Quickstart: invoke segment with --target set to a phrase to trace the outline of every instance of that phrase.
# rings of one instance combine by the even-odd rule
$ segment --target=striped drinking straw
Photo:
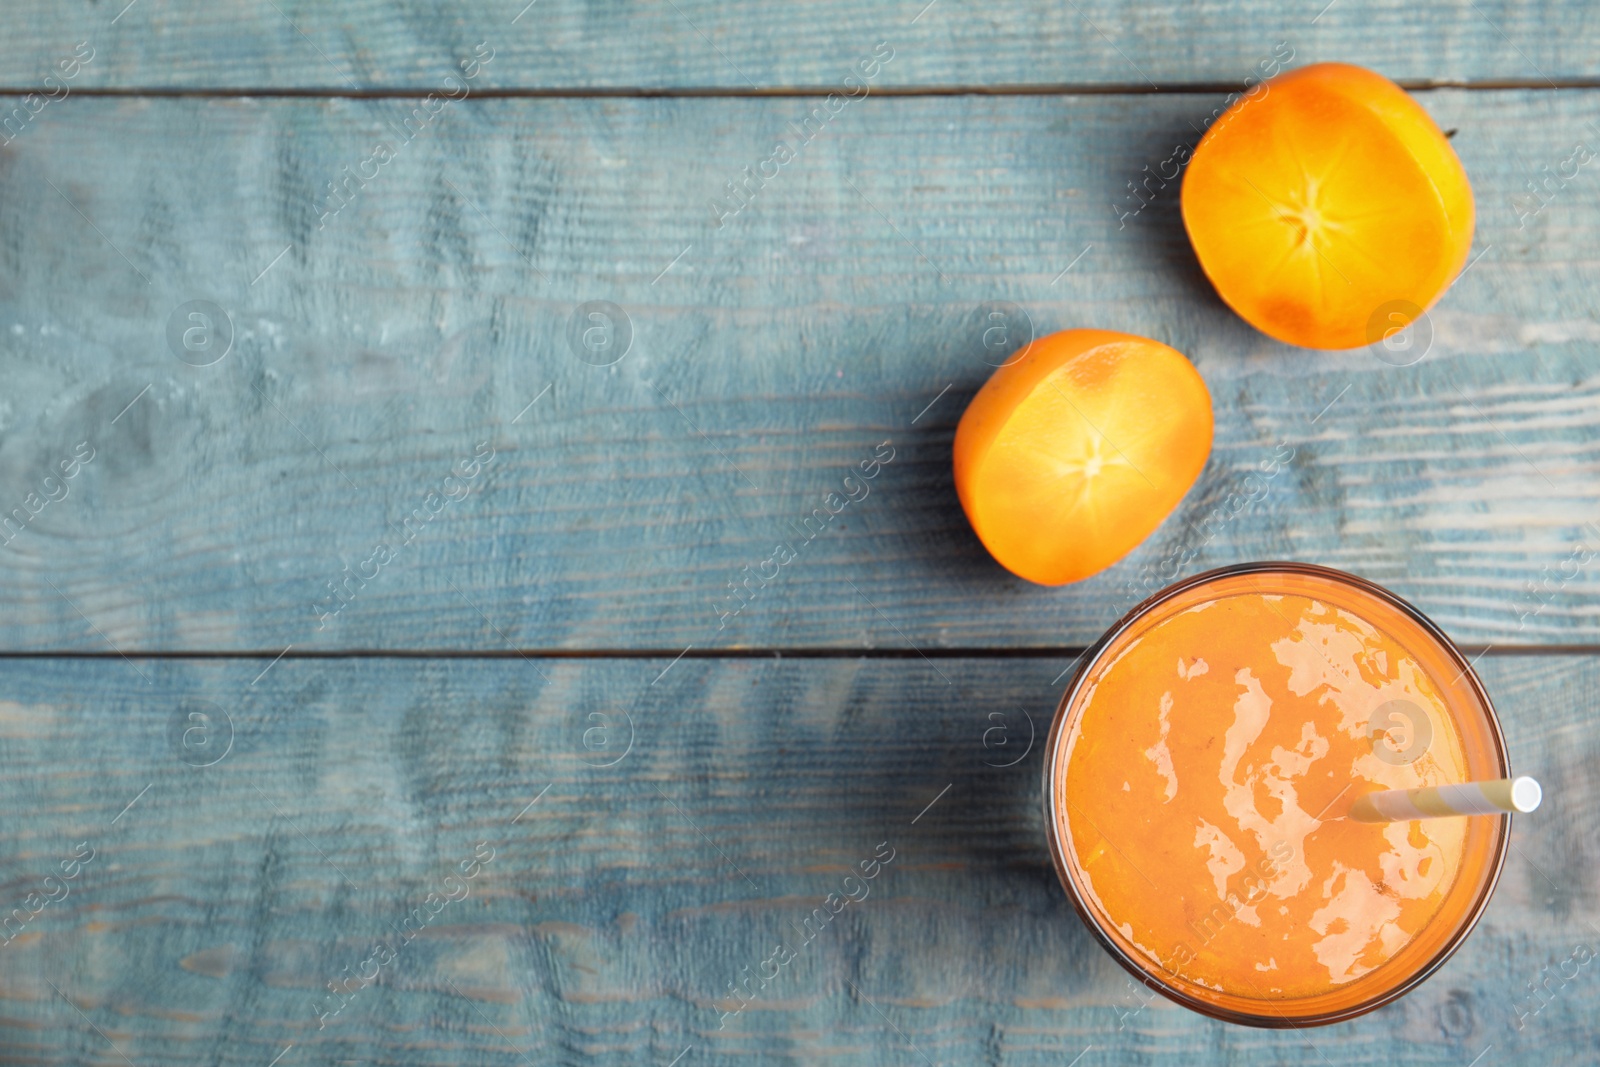
[[[1357,821],[1377,823],[1406,821],[1449,816],[1533,812],[1542,800],[1542,789],[1536,780],[1526,775],[1513,778],[1411,789],[1381,791],[1359,797],[1349,809],[1349,817]]]

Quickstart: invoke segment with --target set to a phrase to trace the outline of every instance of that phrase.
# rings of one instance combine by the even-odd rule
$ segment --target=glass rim
[[[1478,924],[1503,872],[1510,845],[1510,816],[1501,817],[1487,878],[1455,932],[1426,963],[1395,986],[1349,1007],[1303,1016],[1270,1013],[1270,1000],[1259,1001],[1267,1011],[1261,1014],[1227,1009],[1196,997],[1152,974],[1108,936],[1076,885],[1065,857],[1062,829],[1057,816],[1055,799],[1061,780],[1059,749],[1064,740],[1067,713],[1090,673],[1110,644],[1138,621],[1169,600],[1195,587],[1236,575],[1285,572],[1321,578],[1350,587],[1384,601],[1420,627],[1460,669],[1482,709],[1502,778],[1510,775],[1509,755],[1495,707],[1468,659],[1431,619],[1392,591],[1356,575],[1315,564],[1287,561],[1258,561],[1215,568],[1171,583],[1131,608],[1082,654],[1080,663],[1055,712],[1045,748],[1042,799],[1047,841],[1058,879],[1082,922],[1105,951],[1142,984],[1184,1007],[1222,1021],[1268,1029],[1296,1029],[1348,1021],[1396,1001],[1433,975],[1451,958]]]

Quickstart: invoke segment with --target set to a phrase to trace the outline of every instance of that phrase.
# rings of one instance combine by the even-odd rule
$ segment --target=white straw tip
[[[1542,800],[1542,788],[1534,778],[1527,776],[1520,776],[1512,779],[1510,794],[1512,808],[1519,813],[1530,813],[1538,808]]]

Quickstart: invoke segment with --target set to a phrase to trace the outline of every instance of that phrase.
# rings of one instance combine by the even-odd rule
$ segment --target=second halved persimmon
[[[1179,352],[1154,340],[1110,331],[1079,329],[1060,332],[1034,341],[997,370],[970,403],[959,424],[954,443],[954,468],[957,493],[976,534],[996,560],[1018,576],[1046,586],[1083,579],[1112,565],[1141,543],[1172,511],[1197,478],[1209,455],[1214,430],[1210,393],[1193,365]]]
[[[1472,238],[1475,212],[1471,188],[1461,163],[1434,121],[1403,89],[1373,71],[1346,64],[1321,63],[1283,74],[1262,84],[1218,118],[1195,149],[1181,191],[1181,213],[1200,264],[1225,302],[1251,324],[1278,340],[1310,348],[1347,349],[1374,343],[1409,324],[1440,296],[1463,267]]]

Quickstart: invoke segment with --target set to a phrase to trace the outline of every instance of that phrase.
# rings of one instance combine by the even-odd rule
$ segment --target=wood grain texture
[[[1597,93],[1431,91],[1423,100],[1455,135],[1478,195],[1477,259],[1432,315],[1433,345],[1414,367],[1279,346],[1230,315],[1197,270],[1169,190],[1131,219],[1113,211],[1123,187],[1215,105],[1212,97],[871,99],[850,105],[719,230],[709,197],[805,114],[806,101],[460,101],[405,144],[395,101],[61,101],[0,154],[0,363],[8,387],[0,414],[0,511],[30,520],[4,547],[0,649],[553,648],[1083,646],[1164,577],[1250,558],[1297,558],[1358,571],[1410,597],[1462,641],[1590,644],[1600,636],[1593,520],[1600,516],[1594,172],[1584,171],[1517,229],[1522,184],[1585,137]],[[1088,324],[1154,336],[1192,356],[1213,392],[1219,429],[1211,466],[1176,514],[1122,565],[1074,588],[1037,590],[994,566],[967,526],[950,484],[949,449],[958,415],[998,358],[983,349],[985,301],[1013,301],[1041,332]],[[572,341],[579,303],[610,300],[627,310],[633,339],[622,362],[592,367]],[[222,362],[196,369],[173,356],[191,300],[225,307],[235,336]],[[885,441],[894,454],[864,498],[803,545],[803,523]],[[316,193],[389,137],[398,155],[318,229]],[[759,570],[783,538],[801,553],[738,614],[728,586]],[[425,523],[446,480],[486,442],[495,462]],[[56,503],[41,480],[83,442],[95,453]],[[346,565],[371,577],[325,622]],[[389,565],[375,568],[373,545],[409,538]],[[1294,451],[1271,478],[1247,476]]]
[[[0,1064],[972,1064],[1572,1064],[1591,1062],[1600,985],[1592,963],[1563,984],[1575,945],[1600,951],[1600,747],[1589,721],[1600,656],[1486,656],[1516,768],[1542,778],[1551,801],[1516,826],[1510,864],[1481,927],[1444,970],[1400,1003],[1353,1023],[1297,1035],[1224,1027],[1142,995],[1085,933],[1055,882],[1041,833],[1038,748],[1070,656],[942,657],[936,649],[1082,646],[1146,591],[1180,574],[1246,558],[1300,558],[1354,570],[1396,588],[1465,641],[1553,646],[1600,642],[1600,456],[1595,169],[1562,181],[1537,212],[1520,196],[1595,137],[1596,90],[1425,92],[1419,98],[1454,135],[1478,194],[1480,257],[1433,315],[1427,355],[1411,366],[1290,350],[1252,333],[1219,305],[1191,258],[1169,185],[1135,215],[1129,188],[1206,125],[1222,94],[1118,91],[1240,84],[1285,41],[1297,61],[1354,60],[1415,84],[1589,84],[1600,76],[1600,11],[1560,2],[1109,3],[608,3],[20,1],[7,5],[0,89],[34,88],[83,41],[95,52],[56,102],[8,100],[0,182],[0,651],[266,650],[241,659],[0,658],[0,909]],[[1152,335],[1192,355],[1217,399],[1218,448],[1195,493],[1135,556],[1092,583],[1047,592],[1009,578],[977,546],[953,498],[948,453],[957,416],[998,356],[983,345],[992,310],[1041,332],[1087,323]],[[492,99],[502,93],[755,92],[836,88],[880,40],[895,51],[875,89],[1093,89],[1095,94],[976,97],[813,99]],[[896,859],[748,1010],[729,1018],[727,993],[882,841]],[[495,858],[334,1016],[328,992],[483,850]],[[668,651],[638,658],[300,658],[337,649],[514,649]],[[819,132],[742,206],[725,194],[809,116]],[[315,98],[438,91],[479,41],[494,51],[463,102]],[[895,458],[812,540],[800,524],[883,447]],[[618,362],[581,344],[595,300],[623,307],[631,341]],[[735,617],[725,595],[783,539],[800,551]],[[80,844],[95,851],[65,898],[16,923]],[[697,658],[720,647],[833,650],[828,658]],[[327,199],[386,140],[395,157]],[[1530,1017],[1530,985],[1556,974],[1549,1004]]]
[[[502,88],[761,88],[836,85],[880,39],[896,49],[883,84],[901,86],[1241,84],[1279,40],[1292,43],[1302,61],[1341,60],[1371,66],[1393,77],[1421,81],[1564,80],[1600,76],[1600,17],[1590,5],[1561,1],[1457,0],[1423,5],[1396,0],[1340,0],[1288,4],[1257,0],[1125,4],[1106,0],[963,3],[958,0],[907,0],[867,6],[836,0],[780,5],[756,1],[605,2],[501,0],[471,5],[419,0],[355,0],[331,5],[308,0],[226,0],[200,5],[166,1],[17,0],[7,6],[8,47],[0,58],[0,86],[33,86],[79,39],[93,42],[97,52],[81,83],[97,87],[293,88],[346,92],[352,89],[431,88],[482,40],[496,50],[491,83]]]
[[[17,906],[83,841],[95,853],[70,890],[0,947],[0,1043],[7,1063],[122,1063],[107,1039],[135,1064],[265,1064],[292,1042],[282,1064],[647,1064],[744,1063],[1066,1064],[1092,1045],[1080,1063],[1341,1064],[1464,1066],[1491,1043],[1496,1064],[1589,1063],[1600,985],[1591,963],[1517,1029],[1514,1006],[1579,943],[1600,948],[1600,795],[1593,772],[1600,746],[1588,725],[1600,658],[1489,656],[1482,672],[1500,707],[1515,767],[1544,779],[1548,803],[1514,827],[1515,848],[1484,922],[1445,969],[1400,1003],[1353,1023],[1294,1034],[1225,1027],[1159,1001],[1146,1006],[1074,916],[1050,868],[1037,805],[1042,742],[1027,751],[1027,716],[1043,731],[1059,694],[1063,659],[744,661],[610,661],[281,661],[261,678],[257,661],[1,664],[8,701],[0,709],[6,819],[0,825],[0,881],[6,908]],[[746,1011],[722,1020],[727,989],[884,841],[895,853],[862,902],[848,906]],[[494,853],[463,899],[448,905],[320,1030],[313,1008],[328,982],[361,972],[373,945],[445,883],[483,840]]]
[[[1567,644],[1600,640],[1593,522],[1600,514],[1594,171],[1584,170],[1537,215],[1520,219],[1514,196],[1585,137],[1598,93],[1438,91],[1421,94],[1460,150],[1479,195],[1477,259],[1432,315],[1433,344],[1416,366],[1286,348],[1251,331],[1219,303],[1193,261],[1169,189],[1135,217],[1117,218],[1123,187],[1215,107],[1213,96],[869,99],[849,105],[719,229],[710,199],[814,104],[795,100],[469,100],[449,105],[406,144],[396,101],[67,100],[50,106],[0,156],[1,512],[30,520],[4,547],[0,648],[23,650],[368,648],[1059,647],[1086,645],[1138,597],[1173,574],[1240,560],[1289,557],[1343,567],[1393,586],[1466,642]],[[1087,324],[1153,336],[1192,356],[1214,392],[1218,438],[1210,467],[1177,513],[1133,556],[1097,579],[1055,591],[1027,586],[996,567],[970,533],[951,486],[948,451],[957,417],[998,358],[983,348],[986,301],[1012,301],[1041,332]],[[232,350],[216,365],[193,368],[173,355],[190,300],[213,300],[232,317]],[[591,367],[572,338],[582,301],[625,307],[633,340],[619,363]],[[894,458],[824,532],[803,544],[804,523],[886,440]],[[319,228],[319,190],[392,140],[397,156]],[[759,570],[783,539],[800,554],[735,617],[729,585]],[[95,453],[55,503],[42,480],[85,441]],[[465,487],[445,480],[486,441],[496,459]],[[346,566],[371,577],[327,620]],[[371,562],[374,545],[409,540],[386,567]],[[1292,452],[1269,478],[1248,475]]]

